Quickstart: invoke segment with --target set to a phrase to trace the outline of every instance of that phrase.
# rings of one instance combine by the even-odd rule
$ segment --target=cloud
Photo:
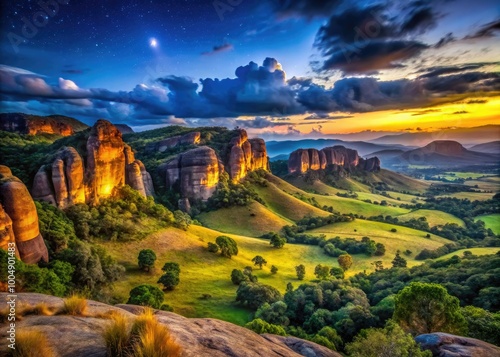
[[[453,35],[452,33],[448,33],[443,37],[435,44],[432,46],[437,49],[440,48],[441,48],[455,41],[456,41],[456,39]]]
[[[325,120],[325,122],[328,120],[337,120],[351,118],[354,116],[348,115],[338,115],[334,116],[324,113],[316,114],[318,113],[314,113],[309,116],[304,118],[304,120],[319,120],[317,119]]]
[[[265,117],[255,117],[254,119],[246,120],[236,120],[236,124],[239,126],[246,128],[260,129],[278,126],[283,126],[289,124],[282,122],[276,122]]]
[[[224,44],[216,46],[213,47],[211,51],[203,52],[202,51],[202,55],[206,56],[208,55],[212,55],[224,52],[233,50],[234,48],[233,44],[225,43]]]
[[[496,36],[500,31],[500,18],[499,18],[482,26],[481,28],[473,33],[468,35],[463,38],[465,39],[473,39],[488,38]]]
[[[441,110],[439,109],[428,109],[424,110],[421,110],[416,112],[411,115],[413,116],[419,116],[431,113],[441,112]]]
[[[459,111],[456,111],[451,114],[455,115],[467,114],[470,112],[463,110]]]
[[[484,104],[488,102],[488,100],[482,99],[472,99],[468,101],[467,100],[466,104]]]

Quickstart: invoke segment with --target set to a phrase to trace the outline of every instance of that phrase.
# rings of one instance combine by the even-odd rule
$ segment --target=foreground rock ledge
[[[293,337],[284,337],[266,334],[261,336],[247,329],[221,320],[205,318],[186,318],[171,312],[156,311],[156,315],[159,321],[167,326],[176,340],[182,347],[184,356],[204,356],[217,357],[221,356],[242,357],[264,356],[269,357],[293,357],[297,356],[318,357],[341,357],[341,355],[317,344]],[[101,318],[60,315],[58,316],[25,316],[23,320],[16,323],[17,330],[37,329],[43,331],[60,357],[106,357],[106,350],[104,341],[101,336],[102,331],[109,322]],[[143,308],[132,305],[122,305],[112,306],[88,300],[88,315],[93,315],[113,310],[118,311],[131,317],[139,313]],[[63,302],[61,298],[41,294],[27,293],[19,293],[17,303],[33,304],[44,302],[51,306],[62,306]],[[2,328],[0,334],[0,356],[7,350],[6,329]],[[0,308],[6,307],[7,293],[0,293]]]

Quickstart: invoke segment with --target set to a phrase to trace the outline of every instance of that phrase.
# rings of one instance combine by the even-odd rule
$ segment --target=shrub
[[[247,281],[248,279],[248,278],[241,270],[237,269],[233,269],[231,275],[231,282],[232,280],[233,284],[238,285],[244,281]]]
[[[274,265],[272,265],[271,268],[271,272],[272,274],[276,274],[278,272],[278,268]]]
[[[159,309],[163,303],[164,299],[164,293],[157,287],[148,284],[144,284],[134,288],[130,291],[130,295],[127,304],[134,304],[143,306],[147,306]]]
[[[394,233],[398,231],[397,230],[396,228],[392,228],[390,231]]]
[[[305,267],[303,264],[301,264],[295,267],[296,273],[298,280],[303,280],[305,276],[306,272]]]
[[[87,301],[86,299],[76,295],[73,295],[68,298],[64,299],[64,305],[62,309],[61,309],[59,313],[68,315],[77,316],[85,316],[87,308]]]
[[[35,305],[27,305],[21,306],[19,313],[23,316],[34,315],[36,315],[49,316],[53,314],[53,308],[48,306],[45,302],[42,302]]]
[[[49,343],[44,333],[40,331],[32,330],[19,330],[16,334],[16,348],[13,350],[11,350],[11,356],[14,357],[53,357],[57,356],[55,352]]]
[[[217,244],[210,242],[208,242],[208,251],[212,253],[217,253],[219,249],[219,246]]]
[[[144,249],[139,252],[138,259],[138,263],[140,270],[144,270],[149,272],[154,266],[155,262],[157,258],[155,253],[153,250],[149,249]]]
[[[225,236],[220,236],[216,238],[216,244],[219,246],[221,253],[222,256],[229,258],[234,255],[238,255],[238,249],[237,244],[232,238]]]
[[[178,272],[173,271],[167,271],[166,273],[161,276],[157,282],[158,283],[163,285],[164,286],[164,290],[172,290],[178,285],[180,281]]]
[[[259,334],[268,333],[282,336],[286,336],[286,333],[283,327],[278,325],[269,324],[269,323],[261,319],[257,318],[246,324],[245,327]]]

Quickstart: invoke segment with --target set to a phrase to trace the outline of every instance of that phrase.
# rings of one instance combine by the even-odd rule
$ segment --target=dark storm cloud
[[[453,33],[448,33],[443,37],[435,44],[432,46],[435,48],[441,48],[455,41],[456,41],[456,39],[453,35]]]
[[[460,66],[432,67],[420,70],[419,72],[427,71],[428,72],[418,77],[420,78],[427,78],[434,77],[447,74],[451,74],[458,73],[470,70],[474,70],[495,63],[475,63],[471,64],[465,65]]]
[[[287,125],[289,124],[281,122],[276,122],[265,117],[255,117],[254,119],[248,120],[236,120],[236,124],[239,126],[246,128],[262,129],[267,128]]]
[[[223,52],[229,51],[234,49],[234,47],[232,44],[226,43],[225,44],[214,46],[211,51],[203,52],[202,51],[202,55],[212,55]]]
[[[324,113],[316,114],[318,113],[314,113],[309,116],[303,119],[306,120],[316,120],[320,119],[324,121],[322,122],[317,122],[320,123],[324,123],[330,120],[336,120],[352,118],[354,116],[348,115],[331,115]],[[306,123],[309,124],[311,123]]]
[[[471,91],[476,91],[488,88],[487,90],[500,90],[500,75],[496,73],[474,72],[465,73],[428,78],[424,85],[426,90],[439,93],[465,93]]]

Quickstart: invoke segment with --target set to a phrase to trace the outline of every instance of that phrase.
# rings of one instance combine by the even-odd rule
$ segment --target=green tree
[[[488,342],[500,347],[500,312],[493,313],[478,307],[471,306],[467,306],[461,309],[468,326],[468,336]]]
[[[191,224],[192,220],[190,216],[186,213],[180,210],[176,210],[173,214],[174,218],[174,225],[178,228],[185,230],[187,230]]]
[[[400,256],[400,252],[399,249],[396,253],[394,260],[393,259],[392,264],[393,268],[398,268],[402,267],[403,268],[407,267],[407,260]]]
[[[306,272],[305,266],[302,264],[299,265],[295,267],[296,273],[298,280],[303,280],[305,276]]]
[[[330,272],[330,268],[327,266],[326,265],[324,266],[320,264],[319,264],[315,267],[315,271],[314,274],[315,274],[317,278],[322,280],[327,278]]]
[[[331,349],[332,350],[337,351],[341,349],[343,345],[342,338],[338,335],[336,330],[329,326],[325,326],[313,337],[312,341],[319,344]]]
[[[180,282],[179,273],[175,271],[167,271],[160,277],[157,283],[161,284],[164,286],[164,290],[173,290],[179,283]]]
[[[282,326],[269,324],[269,323],[261,319],[257,318],[246,324],[245,327],[259,334],[268,333],[276,335],[285,336],[286,336],[286,332]]]
[[[210,242],[208,242],[208,251],[213,253],[217,253],[219,250],[219,246],[217,244]]]
[[[258,255],[251,260],[253,261],[255,266],[259,266],[259,270],[260,268],[261,270],[263,265],[267,265],[267,262],[262,256]]]
[[[466,328],[466,322],[459,307],[459,301],[456,297],[449,295],[445,288],[438,284],[434,284],[413,282],[397,294],[395,298],[395,310],[392,318],[402,326],[404,330],[414,335],[436,332],[444,332],[460,334],[465,332]]]
[[[230,257],[238,254],[238,249],[237,244],[232,238],[225,236],[220,236],[216,238],[216,243],[219,247],[221,252],[221,255],[228,258],[232,258]]]
[[[271,272],[272,274],[276,274],[278,272],[278,268],[274,265],[272,265],[271,268]]]
[[[179,274],[181,272],[179,264],[175,262],[166,262],[162,268],[162,271],[167,272],[171,271],[176,273]]]
[[[344,276],[345,274],[343,269],[338,267],[332,267],[330,270],[330,275],[338,279],[344,279]]]
[[[378,329],[372,328],[362,331],[354,338],[353,342],[346,346],[346,350],[351,357],[432,357],[432,352],[428,351],[421,351],[419,347],[410,334],[405,333],[401,327],[391,320],[389,320],[383,329]]]
[[[164,299],[164,293],[157,287],[148,284],[144,284],[136,287],[131,290],[127,304],[131,304],[144,306],[148,306],[159,310],[163,303]]]
[[[138,259],[138,264],[141,270],[150,271],[152,267],[153,268],[157,258],[155,252],[151,249],[144,249],[139,252]]]
[[[273,247],[278,248],[283,248],[285,245],[287,241],[286,238],[280,236],[276,233],[274,233],[271,238],[270,241],[270,243]]]
[[[345,271],[346,271],[352,266],[353,262],[352,256],[348,254],[342,254],[344,255],[340,255],[337,260],[338,260],[339,266]]]
[[[267,303],[273,303],[282,299],[281,293],[275,288],[271,286],[263,284],[257,283],[246,282],[242,282],[239,286],[237,290],[236,301],[241,303],[245,305],[254,310],[257,310],[262,304]]]
[[[243,282],[248,280],[248,278],[241,270],[237,269],[233,269],[231,275],[231,282],[232,280],[233,284],[238,285]]]

